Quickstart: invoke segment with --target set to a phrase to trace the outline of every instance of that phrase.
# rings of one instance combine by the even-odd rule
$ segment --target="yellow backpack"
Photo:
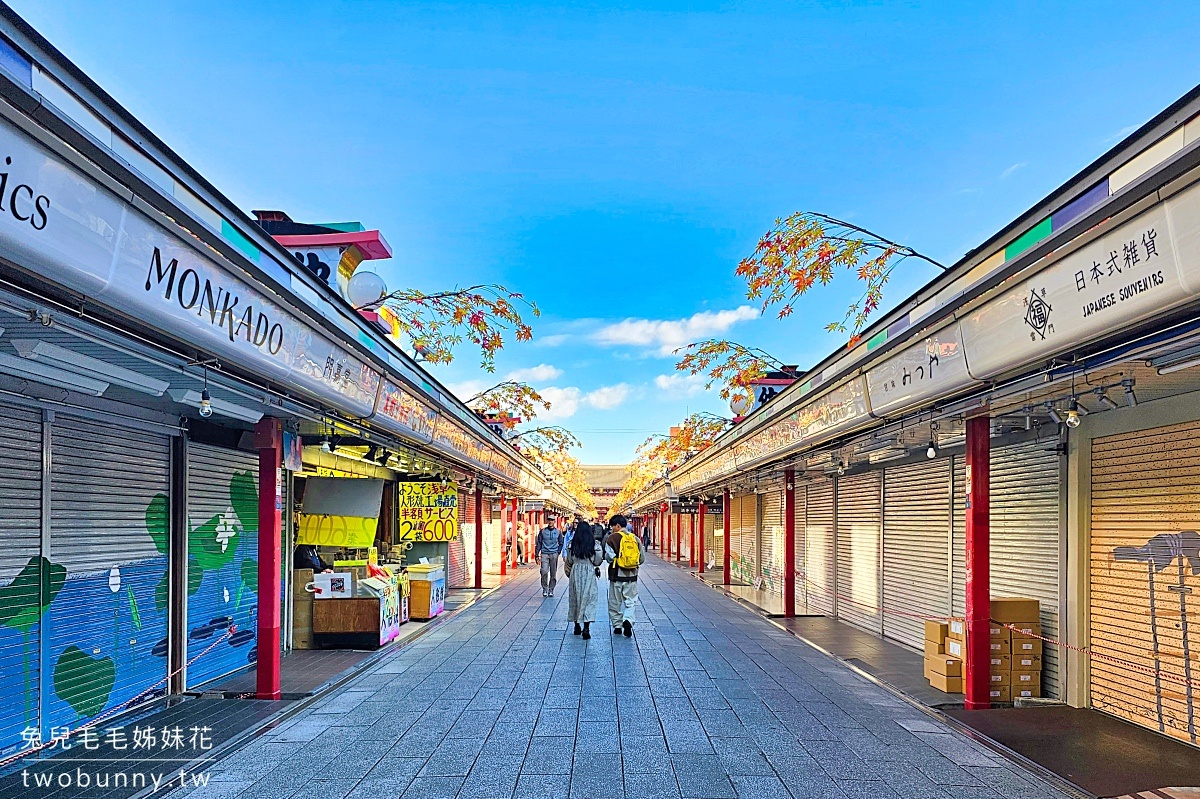
[[[640,548],[637,537],[634,535],[626,532],[621,534],[621,539],[618,552],[615,560],[615,564],[618,568],[629,570],[636,569],[640,564]]]

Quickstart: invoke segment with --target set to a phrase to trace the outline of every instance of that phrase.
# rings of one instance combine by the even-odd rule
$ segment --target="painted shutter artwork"
[[[760,545],[759,550],[760,574],[762,578],[762,588],[780,596],[783,594],[784,559],[783,554],[784,537],[783,514],[783,491],[781,487],[761,495],[762,520],[759,526]]]
[[[1090,641],[1092,652],[1136,665],[1129,667],[1094,656],[1090,661],[1090,700],[1093,708],[1196,745],[1197,669],[1196,597],[1200,592],[1200,494],[1200,421],[1093,439],[1091,457]]]
[[[460,538],[462,542],[466,573],[462,585],[470,587],[474,585],[476,541],[475,508],[474,491],[460,491],[459,495],[460,511]]]
[[[42,672],[44,685],[42,725],[47,728],[75,726],[117,706],[137,704],[165,692],[167,617],[167,548],[170,449],[168,436],[58,414],[51,425],[51,525],[49,561],[66,569],[65,581],[45,616]]]
[[[836,579],[834,513],[834,479],[825,477],[814,480],[807,485],[805,540],[806,603],[810,611],[833,617],[835,613],[835,583]]]
[[[61,568],[44,559],[41,546],[42,422],[40,411],[0,403],[0,504],[4,509],[3,545],[0,549],[0,755],[23,746],[22,730],[40,727],[39,709],[41,637],[44,631],[44,614],[62,586],[65,574]],[[44,573],[50,576],[51,596],[39,597],[40,576]]]
[[[186,674],[187,688],[192,689],[257,661],[258,457],[252,453],[193,443],[188,444],[188,564],[187,639],[189,664]]]
[[[991,450],[990,536],[991,592],[992,597],[1027,597],[1039,599],[1043,635],[1059,641],[1059,574],[1060,570],[1059,473],[1058,439],[1034,441]],[[1060,699],[1059,654],[1057,647],[1045,646],[1043,650],[1043,696]]]
[[[884,479],[883,562],[883,631],[885,636],[917,649],[923,649],[924,636],[923,617],[935,618],[949,616],[950,566],[949,560],[951,500],[950,493],[950,458],[942,458],[885,469]]]
[[[838,617],[856,626],[872,632],[880,632],[880,599],[879,592],[880,568],[881,490],[882,472],[876,471],[838,478],[837,490],[837,573]]]
[[[733,497],[732,502],[734,514],[731,521],[731,576],[733,580],[751,585],[756,574],[756,565],[754,552],[756,541],[756,510],[757,496],[753,494]]]

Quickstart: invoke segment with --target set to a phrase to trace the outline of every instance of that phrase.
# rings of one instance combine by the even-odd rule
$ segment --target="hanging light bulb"
[[[207,387],[207,370],[205,367],[204,374],[204,385],[201,393],[201,397],[199,405],[199,412],[202,417],[207,418],[212,416],[213,412],[211,401],[211,397]]]
[[[1068,427],[1073,429],[1079,427],[1082,422],[1080,408],[1077,398],[1072,396],[1068,410],[1065,417],[1064,422]]]
[[[932,459],[936,458],[938,454],[938,450],[932,438],[926,451],[927,458]]]
[[[333,448],[328,430],[327,428],[323,435],[321,443],[321,450],[324,452],[329,453],[333,452]]]

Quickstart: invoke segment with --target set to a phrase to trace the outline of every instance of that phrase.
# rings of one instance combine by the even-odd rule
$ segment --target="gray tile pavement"
[[[515,579],[407,646],[378,662],[342,688],[212,767],[210,786],[174,792],[194,799],[266,797],[473,799],[786,799],[874,797],[893,799],[949,799],[955,797],[1052,799],[1063,795],[1021,769],[824,656],[676,568],[651,558],[644,571],[635,637],[613,636],[602,622],[589,643],[573,636],[565,619],[567,595],[542,599],[535,569],[522,570]]]

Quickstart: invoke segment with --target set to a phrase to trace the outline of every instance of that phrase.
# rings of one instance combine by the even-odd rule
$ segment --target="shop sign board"
[[[399,635],[401,621],[401,604],[402,600],[397,578],[394,574],[385,579],[385,587],[379,599],[380,613],[379,633],[380,637],[379,644],[382,646],[392,641]]]
[[[373,418],[377,419],[381,418],[391,423],[388,427],[403,429],[411,437],[428,442],[432,440],[438,414],[434,408],[391,380],[384,378]]]
[[[331,547],[368,548],[373,546],[378,524],[384,481],[372,478],[352,479],[319,476],[307,478],[299,527],[296,535],[297,543]]]
[[[865,372],[868,399],[872,415],[878,418],[902,412],[934,397],[943,397],[975,383],[968,371],[966,358],[958,323],[956,322],[906,348]]]
[[[1065,256],[961,319],[962,333],[971,374],[978,379],[988,379],[1176,307],[1200,293],[1200,186],[1194,186],[1142,213]]]
[[[402,541],[431,542],[453,541],[459,534],[458,485],[449,481],[445,486],[439,481],[426,482],[401,482],[397,484],[397,507],[399,519],[397,538]]]

